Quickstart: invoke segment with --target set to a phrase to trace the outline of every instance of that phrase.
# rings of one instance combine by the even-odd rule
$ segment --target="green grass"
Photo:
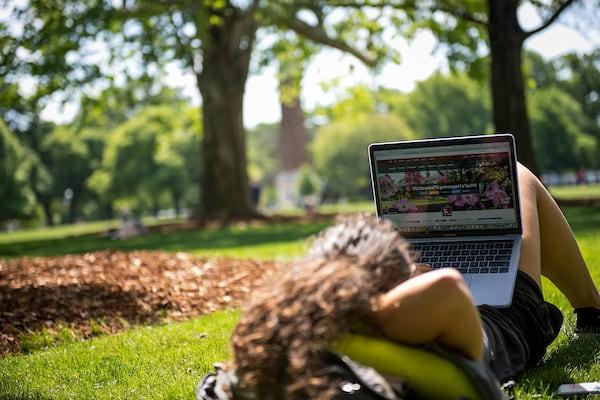
[[[151,327],[135,327],[117,336],[103,336],[84,341],[60,327],[54,331],[42,331],[23,335],[26,346],[24,353],[10,356],[0,359],[0,399],[33,399],[186,398],[193,398],[193,391],[201,376],[211,370],[214,362],[228,359],[230,355],[228,339],[237,317],[237,312],[224,311],[198,318],[192,321]],[[121,242],[94,241],[89,237],[79,238],[46,239],[29,242],[19,242],[21,254],[59,254],[100,248],[108,242],[125,250],[137,248],[158,248],[170,251],[188,251],[205,254],[222,254],[264,258],[301,255],[305,246],[305,238],[328,224],[324,223],[286,224],[179,232],[168,235],[152,235]],[[517,393],[519,399],[550,399],[559,384],[571,381],[596,381],[600,375],[600,337],[573,337],[574,317],[566,300],[548,280],[543,281],[546,298],[560,307],[566,315],[565,327],[548,352],[543,363],[523,376],[519,383]],[[596,282],[600,282],[600,208],[583,207],[565,209],[566,214],[576,233],[579,244]],[[355,207],[354,211],[370,211],[370,203]],[[15,243],[2,243],[0,253]]]
[[[581,185],[559,186],[551,186],[549,189],[552,195],[560,199],[572,199],[595,198],[600,198],[600,184],[591,184],[589,185]]]
[[[33,241],[59,239],[68,238],[86,235],[101,234],[106,232],[112,228],[118,228],[121,224],[120,220],[109,220],[86,222],[48,227],[31,228],[19,230],[12,232],[0,232],[0,243],[4,244]],[[173,223],[183,221],[180,219],[160,219],[149,217],[145,217],[142,221],[145,226],[153,226],[161,224]]]
[[[517,399],[551,399],[558,386],[563,383],[597,381],[600,376],[600,335],[592,335],[575,337],[573,333],[575,318],[571,308],[566,299],[551,282],[544,278],[543,283],[544,296],[547,300],[561,308],[565,317],[565,324],[557,339],[549,348],[543,362],[536,368],[528,372],[520,379],[517,392]],[[567,216],[576,230],[578,242],[593,278],[596,283],[600,283],[600,249],[598,245],[600,241],[600,209],[577,208],[568,210]]]
[[[306,247],[305,238],[316,233],[329,224],[326,222],[311,222],[307,223],[285,223],[257,226],[242,226],[217,229],[211,228],[176,232],[169,234],[154,233],[130,239],[114,241],[96,234],[91,234],[72,237],[43,238],[37,240],[9,241],[4,243],[0,237],[0,257],[31,256],[48,256],[80,253],[108,249],[122,250],[157,249],[172,252],[182,251],[205,256],[227,256],[264,259],[286,258],[303,252]]]
[[[228,359],[230,354],[228,340],[238,315],[235,311],[222,311],[186,322],[159,326],[137,328],[115,336],[106,336],[82,342],[74,342],[26,355],[13,356],[0,359],[0,399],[169,399],[192,398],[195,387],[202,376],[213,367],[213,363]]]

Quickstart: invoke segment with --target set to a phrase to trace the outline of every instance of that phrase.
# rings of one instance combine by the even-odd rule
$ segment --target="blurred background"
[[[16,0],[3,2],[0,17],[0,229],[8,231],[52,225],[110,221],[93,229],[113,228],[117,220],[141,229],[141,225],[194,220],[225,222],[279,214],[313,212],[335,205],[371,201],[366,147],[372,142],[510,131],[517,137],[520,160],[536,172],[559,199],[600,198],[600,8],[597,1],[310,1],[207,1],[203,3],[148,1],[68,1]]]

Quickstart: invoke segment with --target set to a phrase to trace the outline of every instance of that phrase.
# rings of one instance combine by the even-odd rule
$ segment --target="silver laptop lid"
[[[474,236],[508,234],[522,234],[519,201],[515,146],[513,136],[509,134],[490,135],[382,143],[373,143],[369,147],[370,171],[378,217],[391,220],[406,237]]]

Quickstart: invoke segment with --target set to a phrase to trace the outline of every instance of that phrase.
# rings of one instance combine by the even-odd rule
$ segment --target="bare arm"
[[[470,293],[461,276],[457,271],[449,269],[441,269],[417,276],[399,285],[379,298],[373,315],[377,325],[390,339],[403,343],[416,345],[435,341],[457,351],[467,357],[472,359],[481,360],[483,355],[483,337],[480,317]]]

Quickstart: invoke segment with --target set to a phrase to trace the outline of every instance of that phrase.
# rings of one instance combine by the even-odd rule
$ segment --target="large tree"
[[[521,0],[456,0],[418,1],[412,0],[372,1],[367,0],[363,3],[387,4],[406,10],[417,24],[417,28],[427,28],[434,32],[446,50],[452,65],[458,67],[475,68],[481,75],[481,68],[488,54],[491,68],[489,76],[491,89],[493,118],[496,131],[513,133],[516,137],[519,160],[535,171],[536,167],[526,103],[522,67],[522,55],[524,42],[553,24],[576,0],[525,1]],[[523,5],[533,8],[542,19],[540,25],[530,30],[524,29],[518,17],[518,9]],[[590,8],[593,14],[598,12],[592,4]]]
[[[255,214],[250,198],[246,161],[242,101],[257,30],[262,26],[276,26],[291,30],[313,41],[345,51],[369,63],[377,58],[376,50],[384,48],[378,21],[382,13],[367,12],[352,5],[337,5],[329,1],[257,0],[158,1],[142,0],[122,3],[80,0],[59,2],[43,0],[31,0],[26,6],[15,8],[12,17],[18,28],[0,24],[0,34],[10,39],[1,43],[0,77],[10,80],[23,76],[36,76],[46,89],[45,93],[100,76],[108,77],[137,70],[123,61],[134,55],[147,73],[152,73],[168,62],[175,61],[195,75],[203,103],[204,138],[200,157],[203,163],[202,196],[198,213],[200,217],[224,219],[246,218]],[[103,64],[89,56],[89,51],[102,42],[110,51],[111,59]]]

